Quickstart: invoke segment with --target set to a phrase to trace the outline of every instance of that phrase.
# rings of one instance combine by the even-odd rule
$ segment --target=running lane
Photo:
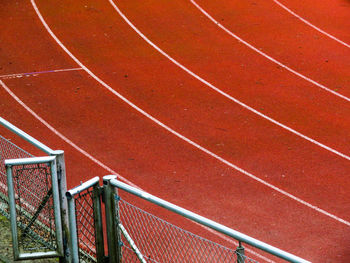
[[[242,175],[180,140],[129,108],[125,104],[98,85],[84,73],[76,72],[69,75],[43,75],[39,77],[7,80],[7,85],[30,106],[54,126],[106,163],[146,189],[169,200],[252,235],[310,259],[322,259],[330,249],[342,258],[346,258],[346,251],[335,244],[348,242],[348,227],[280,195]],[[275,160],[256,164],[256,170],[273,161],[282,166],[287,164],[287,159],[295,154],[285,156],[286,160],[277,161],[287,146],[280,143],[285,141],[296,147],[294,151],[304,145],[303,141],[280,131],[256,117],[245,112],[208,90],[165,60],[136,37],[122,21],[113,16],[114,12],[107,4],[77,2],[65,8],[64,3],[48,6],[42,1],[43,14],[51,18],[50,24],[67,46],[91,68],[106,79],[116,89],[121,91],[158,117],[180,131],[233,160],[239,160],[242,153],[242,160],[248,162],[253,145],[257,146],[256,157],[251,162],[260,158],[270,147],[276,149]],[[347,162],[327,152],[320,151],[316,146],[304,146],[302,156],[312,155],[316,163],[324,158],[329,159],[330,170],[342,166],[347,167]],[[45,32],[37,19],[32,27],[32,31],[43,36]],[[32,61],[40,60],[40,50],[33,48]],[[322,192],[336,190],[319,188],[311,177],[310,185]],[[327,204],[335,212],[343,214],[335,205]],[[305,242],[317,232],[314,243]],[[340,175],[336,187],[345,184]],[[39,40],[54,43],[48,36]],[[32,38],[22,32],[23,41]],[[32,11],[22,15],[34,18]],[[259,123],[260,128],[253,127],[251,123]],[[306,243],[305,247],[296,246],[300,242]],[[299,186],[294,185],[295,191],[302,191]],[[53,58],[60,55],[50,51]],[[245,141],[247,146],[240,146],[241,141]],[[268,173],[267,177],[279,176]],[[315,197],[313,193],[309,193],[311,199]],[[222,146],[219,135],[223,136]],[[85,174],[77,174],[81,179]],[[329,246],[329,239],[334,243]],[[252,163],[246,166],[252,168]]]
[[[350,2],[346,0],[330,0],[320,1],[320,3],[315,4],[315,2],[310,0],[303,1],[289,0],[272,0],[277,4],[279,3],[285,7],[313,25],[326,32],[343,41],[349,45],[350,43],[350,35],[349,31],[350,25],[350,15],[349,11],[350,7]]]
[[[211,90],[198,81],[189,76],[150,47],[129,28],[120,17],[114,15],[113,10],[100,4],[91,4],[86,6],[82,5],[73,11],[61,13],[55,10],[55,17],[47,17],[49,22],[58,36],[90,69],[109,83],[114,83],[113,87],[147,112],[154,116],[167,125],[227,160],[255,174],[268,177],[268,181],[296,194],[305,197],[311,202],[321,207],[327,207],[335,214],[347,215],[346,211],[347,207],[343,207],[349,162],[294,135],[244,109]],[[81,13],[84,9],[93,15],[86,17],[75,17],[75,13]],[[312,194],[306,185],[320,185],[320,189]],[[79,26],[79,30],[72,26],[62,28],[68,21],[74,21]],[[330,198],[326,194],[323,199],[319,197],[320,193],[325,193],[330,191],[338,193]],[[326,135],[332,139],[332,134],[340,134],[338,130]],[[106,19],[105,13],[110,11],[110,20]],[[51,14],[50,10],[44,10],[51,7],[44,7],[43,12]],[[340,132],[346,133],[346,128],[340,128]],[[322,128],[328,129],[325,123]],[[61,23],[55,23],[54,18]],[[287,180],[280,180],[283,176]],[[319,106],[318,111],[323,110]],[[345,125],[349,122],[344,121]]]
[[[292,69],[326,86],[331,90],[349,97],[350,93],[350,80],[349,76],[350,64],[350,48],[340,44],[327,36],[317,31],[294,17],[272,1],[210,1],[190,1],[203,12],[207,12],[214,19],[228,30],[275,59]],[[332,19],[337,20],[338,16],[335,15]]]
[[[145,2],[141,5],[128,1],[118,1],[119,8],[141,32],[162,49],[175,59],[191,70],[223,91],[265,114],[299,131],[308,136],[346,153],[350,152],[345,139],[349,135],[346,131],[350,129],[349,112],[349,102],[341,99],[300,78],[263,57],[243,44],[238,42],[202,15],[198,9],[188,1],[179,1],[168,4],[157,2]],[[330,80],[338,79],[331,75]],[[182,21],[177,24],[173,21]]]
[[[213,18],[231,32],[242,38],[255,47],[291,68],[304,75],[326,86],[332,90],[349,97],[350,91],[350,81],[348,73],[350,69],[350,48],[342,45],[327,36],[322,34],[309,26],[301,22],[272,1],[245,1],[241,2],[235,1],[200,1],[191,1],[198,9],[208,13]],[[337,16],[333,17],[336,21]]]

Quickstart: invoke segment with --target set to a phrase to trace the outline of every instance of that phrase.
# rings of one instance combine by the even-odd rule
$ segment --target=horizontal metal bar
[[[115,179],[110,180],[110,184],[115,187],[119,188],[125,191],[169,210],[187,218],[208,227],[233,238],[240,241],[262,250],[290,262],[301,263],[310,263],[308,261],[289,253],[265,243],[218,223],[206,218],[166,201],[145,192],[136,188],[130,186]]]
[[[72,189],[66,192],[67,199],[68,198],[72,198],[76,195],[92,186],[93,186],[99,183],[99,177],[95,177],[91,179]]]
[[[13,159],[9,159],[5,160],[5,165],[10,166],[19,165],[38,164],[45,163],[49,163],[54,160],[55,160],[56,157],[54,156],[46,156],[42,157],[38,157],[26,158]]]
[[[51,252],[43,252],[25,253],[21,253],[17,259],[18,260],[34,259],[45,258],[49,258],[62,256],[60,254],[54,251],[49,251]]]
[[[54,155],[55,153],[55,151],[51,149],[31,136],[26,133],[15,126],[6,120],[1,117],[0,118],[0,124],[11,131],[30,143],[39,149],[46,153],[50,155]]]

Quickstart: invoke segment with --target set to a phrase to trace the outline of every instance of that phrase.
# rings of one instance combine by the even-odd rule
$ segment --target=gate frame
[[[30,259],[34,259],[54,257],[62,257],[64,254],[63,243],[63,239],[61,219],[61,212],[59,195],[58,184],[56,160],[55,156],[46,156],[44,157],[25,158],[19,159],[9,159],[5,160],[5,164],[7,177],[8,191],[9,202],[10,212],[10,218],[13,247],[14,256],[14,260]],[[57,249],[54,251],[43,252],[27,253],[21,253],[19,248],[18,235],[17,216],[15,198],[15,194],[13,182],[13,172],[12,168],[15,166],[24,165],[32,165],[34,164],[47,164],[50,166],[51,174],[51,178],[52,190],[54,213],[55,229]]]

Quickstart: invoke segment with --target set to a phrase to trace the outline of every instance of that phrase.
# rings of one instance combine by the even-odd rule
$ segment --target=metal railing
[[[51,257],[60,257],[60,262],[86,263],[163,262],[235,262],[240,263],[257,262],[254,253],[250,253],[244,246],[248,245],[290,262],[298,262],[303,263],[308,261],[248,236],[126,184],[116,180],[116,176],[104,176],[103,181],[103,187],[99,187],[99,177],[94,178],[66,192],[66,182],[65,167],[63,151],[54,151],[0,117],[0,124],[50,156],[34,157],[0,135],[0,213],[10,217],[12,221],[12,232],[16,259]],[[133,195],[136,199],[140,198],[214,230],[238,241],[238,245],[234,248],[229,248],[216,243],[187,231],[147,212],[118,195],[118,189]],[[103,217],[102,205],[103,203],[105,213]],[[104,229],[107,234],[104,241]],[[109,246],[104,248],[105,241]],[[10,202],[10,209],[6,206]],[[7,177],[5,173],[6,162]]]
[[[125,227],[144,259],[149,258],[150,262],[223,262],[232,254],[235,258],[235,262],[256,262],[244,255],[243,243],[259,249],[272,255],[290,262],[307,263],[308,261],[270,245],[246,235],[213,221],[154,196],[143,191],[116,180],[112,175],[104,177],[105,192],[106,212],[115,213],[115,219],[107,219],[107,231],[114,239],[108,240],[108,245],[109,255],[113,262],[121,262],[121,258],[126,250],[121,251],[121,247],[114,245],[122,243],[121,232],[118,227],[121,224]],[[208,254],[208,250],[213,249],[212,243],[201,240],[202,244],[192,245],[188,245],[194,242],[198,242],[199,237],[192,235],[181,229],[177,228],[138,209],[123,201],[119,201],[120,197],[116,193],[116,189],[120,189],[140,198],[157,205],[225,235],[239,241],[240,246],[235,251],[225,248],[220,248],[225,252],[219,252],[219,246],[216,246],[217,251],[212,254]],[[199,255],[197,251],[203,249],[203,252]],[[185,235],[189,241],[184,242]],[[158,244],[163,250],[159,251]],[[219,261],[217,257],[222,254],[225,256],[220,256]],[[193,261],[193,257],[198,260]],[[132,249],[132,245],[128,249]]]

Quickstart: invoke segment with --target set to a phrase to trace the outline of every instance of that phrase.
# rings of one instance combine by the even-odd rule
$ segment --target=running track
[[[3,4],[0,17],[3,27],[1,31],[0,72],[2,82],[0,108],[1,115],[51,147],[65,150],[70,187],[96,175],[102,176],[113,171],[140,187],[156,195],[259,239],[315,262],[346,262],[350,260],[349,202],[350,102],[345,99],[350,97],[350,49],[302,21],[273,1],[152,1],[59,1],[38,1],[34,2],[52,32],[48,33],[30,1],[22,2],[10,1]],[[350,43],[349,26],[350,2],[326,0],[316,6],[311,0],[300,1],[291,0],[280,2],[326,32],[346,43]],[[280,63],[275,63],[231,35],[232,33]],[[56,130],[56,134],[41,122],[39,117]],[[54,39],[52,33],[66,48],[65,52]],[[203,229],[197,229],[202,235],[210,235]],[[212,21],[204,14],[203,10],[217,22]],[[340,97],[320,87],[336,92]],[[187,223],[190,229],[197,227]]]

